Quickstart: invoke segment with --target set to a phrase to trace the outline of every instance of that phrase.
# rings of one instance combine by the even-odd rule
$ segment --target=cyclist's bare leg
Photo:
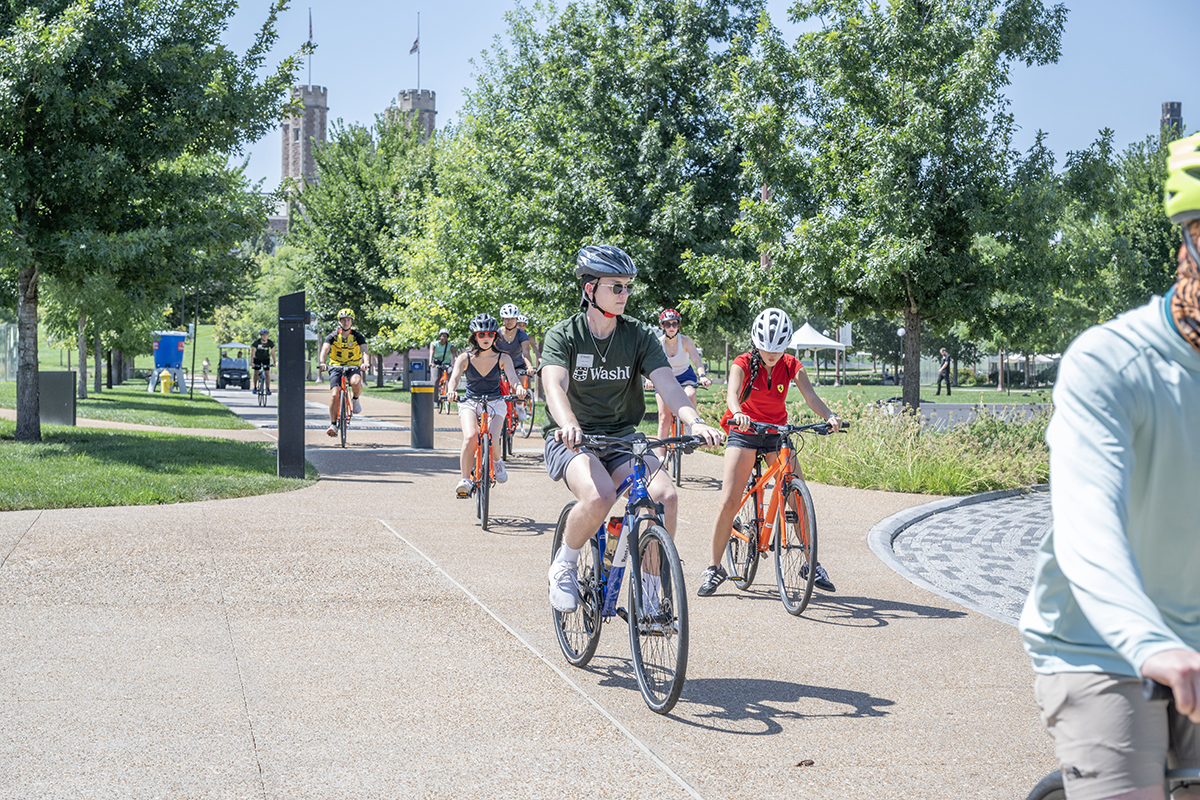
[[[491,459],[493,464],[500,459],[500,448],[498,444],[497,435],[502,431],[507,418],[504,413],[489,415],[489,435],[491,443],[490,448]]]
[[[461,470],[461,478],[468,481],[474,465],[474,451],[478,429],[478,418],[474,410],[460,405],[459,413],[463,436],[460,464]]]
[[[1155,785],[1110,797],[1106,800],[1163,800],[1165,796],[1162,785]]]
[[[353,396],[355,399],[359,398],[363,389],[363,384],[362,373],[358,372],[350,376],[349,381]]]
[[[732,532],[732,523],[737,514],[746,483],[752,472],[757,450],[737,447],[726,447],[724,459],[723,479],[717,514],[712,536],[710,565],[720,565]]]
[[[338,416],[339,408],[338,395],[340,386],[335,385],[330,388],[330,417],[331,425],[336,424]]]
[[[564,472],[564,480],[577,501],[567,518],[564,535],[564,543],[573,550],[582,548],[607,517],[616,499],[616,485],[597,457],[590,453],[584,453],[570,460]]]

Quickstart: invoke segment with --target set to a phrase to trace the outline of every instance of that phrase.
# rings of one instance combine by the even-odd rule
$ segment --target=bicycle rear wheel
[[[502,452],[501,459],[507,462],[513,453],[514,430],[516,425],[515,409],[510,416],[506,417],[502,429]]]
[[[638,534],[636,548],[632,551],[629,578],[630,612],[628,616],[632,659],[643,700],[651,710],[661,714],[669,713],[676,703],[684,686],[688,652],[688,619],[685,587],[681,563],[674,543],[664,528],[652,523]]]
[[[777,526],[774,543],[777,580],[782,603],[791,615],[800,615],[809,603],[816,575],[815,570],[817,563],[817,529],[814,508],[810,494],[804,481],[798,478],[793,478],[784,495],[784,502],[778,513]]]
[[[551,606],[552,617],[559,644],[565,658],[572,665],[581,667],[586,665],[595,654],[600,636],[602,602],[600,580],[600,555],[598,538],[594,535],[581,550],[577,562],[577,574],[580,591],[580,603],[574,612],[564,614]],[[565,506],[561,512],[552,542],[551,561],[555,556],[564,539],[567,516],[577,501],[572,501]]]
[[[267,403],[266,388],[266,383],[264,374],[260,371],[257,382],[256,390],[257,392],[257,402],[260,407],[265,407]]]
[[[733,522],[733,532],[726,548],[726,559],[730,579],[736,588],[746,591],[752,583],[756,575],[758,563],[758,549],[759,527],[757,516],[758,497],[754,497],[744,503]]]
[[[522,438],[528,438],[531,434],[533,429],[536,409],[536,405],[531,393],[523,403],[527,417],[520,424]]]

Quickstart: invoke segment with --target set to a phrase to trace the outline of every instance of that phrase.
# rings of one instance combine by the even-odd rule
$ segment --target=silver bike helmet
[[[469,326],[470,333],[487,332],[498,332],[499,326],[495,318],[488,314],[480,314],[471,319]]]
[[[500,318],[517,318],[519,315],[519,309],[515,304],[507,303],[502,306],[500,310]]]
[[[607,245],[590,245],[581,249],[577,255],[576,278],[598,278],[616,276],[633,277],[637,275],[637,269],[629,255],[618,247]]]
[[[793,325],[787,313],[777,308],[768,308],[760,313],[756,318],[751,328],[751,341],[755,348],[769,352],[783,352],[789,347],[793,332]]]

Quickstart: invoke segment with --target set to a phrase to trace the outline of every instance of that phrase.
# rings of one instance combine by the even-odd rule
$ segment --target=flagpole
[[[308,55],[308,84],[311,89],[312,85],[311,78],[311,55],[312,33],[312,20],[311,7],[309,7],[309,41],[310,47]]]
[[[417,40],[418,44],[417,53],[418,59],[417,82],[417,90],[419,96],[420,88],[420,50],[419,46],[420,28],[420,12],[417,13]]]

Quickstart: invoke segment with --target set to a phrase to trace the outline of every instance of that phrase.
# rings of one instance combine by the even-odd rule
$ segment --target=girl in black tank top
[[[506,402],[480,399],[500,396],[502,373],[517,394],[523,397],[526,390],[521,387],[510,356],[495,349],[496,333],[482,331],[470,333],[469,349],[459,354],[455,361],[449,381],[450,393],[457,393],[459,382],[465,375],[467,384],[466,399],[458,404],[463,436],[460,464],[461,476],[455,492],[459,498],[469,497],[471,485],[471,471],[474,465],[474,451],[479,427],[479,414],[484,402],[488,402],[489,432],[495,479],[499,483],[506,481],[507,477],[503,462],[497,460],[500,451],[496,437],[505,422]]]

